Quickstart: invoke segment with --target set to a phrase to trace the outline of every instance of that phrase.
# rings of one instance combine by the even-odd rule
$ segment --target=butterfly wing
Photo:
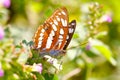
[[[70,42],[74,33],[76,26],[76,21],[74,20],[69,23],[69,28],[67,38],[66,43],[63,49],[63,50],[67,50],[66,49]]]
[[[52,16],[45,21],[43,25],[39,26],[33,38],[34,46],[35,49],[43,50],[47,50],[48,51],[52,49],[63,49],[64,46],[66,42],[66,38],[68,33],[68,14],[66,8],[61,8],[59,9],[58,9],[54,12]]]

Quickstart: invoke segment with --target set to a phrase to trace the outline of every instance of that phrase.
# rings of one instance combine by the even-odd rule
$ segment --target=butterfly
[[[59,55],[61,53],[65,53],[65,51],[69,44],[71,40],[75,30],[76,26],[76,22],[77,21],[73,20],[69,23],[68,13],[66,8],[64,7],[58,9],[42,24],[44,25],[40,25],[35,33],[33,37],[33,41],[34,43],[33,48],[41,52],[39,53],[42,54],[49,53],[51,55]]]

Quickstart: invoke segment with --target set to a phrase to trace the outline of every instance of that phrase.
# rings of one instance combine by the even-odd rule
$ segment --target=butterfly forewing
[[[68,33],[68,26],[69,28],[68,23],[68,14],[66,8],[59,8],[61,9],[57,9],[50,18],[47,19],[44,24],[39,27],[36,32],[34,36],[34,48],[42,50],[46,50],[48,51],[52,49],[63,49],[64,45],[66,44],[66,40]]]

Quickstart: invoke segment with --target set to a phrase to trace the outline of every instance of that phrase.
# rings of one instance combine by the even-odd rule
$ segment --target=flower
[[[90,50],[91,48],[91,44],[89,42],[86,47],[86,50]]]
[[[2,40],[4,36],[4,31],[2,27],[0,25],[0,40]]]
[[[101,22],[110,22],[108,23],[112,22],[112,19],[110,15],[104,14],[106,15],[103,15],[100,19]]]
[[[46,55],[43,57],[48,60],[46,61],[51,64],[58,70],[62,70],[62,66],[61,63],[58,63],[58,60],[55,58],[50,57],[52,56]]]
[[[42,66],[42,64],[41,63],[37,64],[34,63],[33,66],[33,71],[39,72],[41,74],[43,69]]]
[[[4,76],[4,72],[0,67],[0,77]]]
[[[48,60],[46,61],[51,64],[53,64],[53,61],[57,59],[50,57],[52,56],[46,55],[43,57]]]
[[[11,3],[11,1],[9,0],[4,0],[3,5],[7,8],[9,8]]]
[[[92,46],[92,38],[89,38],[88,41],[86,48],[86,50],[90,50]]]
[[[11,0],[0,0],[0,4],[3,4],[1,5],[7,8],[9,8],[11,3]]]

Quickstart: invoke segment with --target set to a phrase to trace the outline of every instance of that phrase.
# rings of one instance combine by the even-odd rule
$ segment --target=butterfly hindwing
[[[74,20],[70,22],[69,25],[68,29],[68,33],[65,46],[64,46],[63,50],[67,50],[66,49],[70,42],[74,33],[76,26],[76,21]]]

